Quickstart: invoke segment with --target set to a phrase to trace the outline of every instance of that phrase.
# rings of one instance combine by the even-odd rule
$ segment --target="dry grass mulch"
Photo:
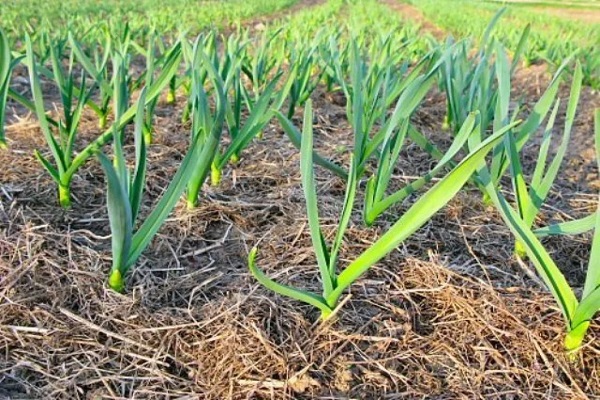
[[[551,296],[540,286],[528,266],[512,258],[512,239],[495,212],[482,206],[478,192],[465,190],[418,232],[356,283],[344,299],[344,305],[334,321],[322,325],[315,310],[267,291],[250,276],[245,262],[249,247],[259,245],[258,265],[277,280],[314,290],[319,286],[305,215],[297,152],[274,123],[234,167],[228,167],[221,187],[204,189],[200,206],[190,213],[180,204],[131,273],[126,294],[115,294],[104,285],[110,262],[110,240],[105,208],[103,174],[95,162],[87,163],[74,182],[75,205],[67,212],[55,205],[55,187],[32,157],[33,148],[44,148],[34,120],[25,117],[10,128],[11,150],[0,154],[0,298],[0,398],[15,399],[388,399],[411,398],[460,399],[580,399],[600,397],[600,325],[592,325],[582,357],[572,364],[561,351],[564,322]],[[172,176],[186,147],[187,128],[179,123],[181,110],[161,104],[156,122],[157,138],[151,149],[147,196],[141,213],[148,213]],[[343,107],[320,91],[315,99],[316,146],[341,163],[348,160],[351,138]],[[574,152],[551,202],[568,205],[577,214],[594,208],[597,174],[587,154]],[[373,242],[409,204],[402,204],[387,212],[374,228],[365,228],[354,214],[340,259],[343,267]],[[588,255],[589,236],[548,242],[553,254],[574,285],[582,286],[581,270]],[[332,235],[344,194],[344,183],[317,167],[318,190],[326,236]],[[436,94],[427,100],[414,121],[425,134],[438,135],[444,104]],[[397,180],[404,181],[428,169],[432,162],[409,143],[398,166]],[[574,141],[581,144],[591,132],[589,110],[583,108],[574,132]],[[81,138],[94,137],[95,121],[88,115]],[[547,209],[552,218],[567,217]]]

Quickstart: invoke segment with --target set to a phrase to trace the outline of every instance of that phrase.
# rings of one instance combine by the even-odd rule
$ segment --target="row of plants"
[[[198,33],[208,27],[226,28],[253,17],[275,12],[296,4],[299,0],[255,0],[251,1],[239,0],[214,1],[208,0],[166,0],[160,2],[160,6],[153,0],[128,1],[112,0],[98,2],[72,0],[56,1],[28,0],[3,2],[0,12],[0,17],[4,31],[11,39],[20,40],[27,34],[34,38],[43,33],[58,38],[72,32],[84,43],[94,43],[95,37],[107,31],[114,33],[119,32],[124,21],[128,23],[136,40],[143,42],[154,29],[164,32],[167,37],[186,32]]]
[[[565,157],[584,79],[583,66],[571,56],[558,67],[552,80],[531,110],[511,98],[511,78],[524,53],[530,30],[524,30],[510,53],[493,34],[499,15],[494,18],[477,44],[470,40],[442,42],[423,41],[415,27],[396,22],[387,26],[386,8],[371,0],[348,2],[333,0],[255,35],[245,30],[222,36],[211,30],[191,40],[181,34],[170,44],[153,30],[144,46],[133,39],[127,26],[117,35],[100,36],[96,46],[87,46],[72,32],[59,39],[44,34],[43,47],[35,46],[32,36],[24,35],[24,52],[12,51],[6,36],[0,32],[0,108],[5,111],[7,99],[18,102],[36,114],[47,147],[34,153],[40,164],[56,183],[59,205],[71,208],[71,180],[85,162],[97,160],[106,174],[106,199],[112,243],[112,263],[107,284],[116,291],[126,290],[126,278],[185,192],[188,208],[197,207],[206,180],[218,187],[229,163],[238,163],[269,122],[276,121],[300,153],[300,166],[309,227],[323,291],[308,291],[275,282],[257,266],[258,249],[253,248],[247,259],[252,275],[268,289],[318,308],[324,320],[336,313],[341,295],[369,269],[420,229],[466,185],[482,191],[482,201],[495,207],[515,238],[515,255],[531,261],[562,309],[566,324],[565,350],[574,351],[581,347],[592,318],[600,308],[599,212],[581,220],[542,227],[535,223]],[[183,123],[190,128],[187,152],[163,194],[141,221],[140,212],[146,188],[147,152],[153,141],[154,114],[159,101],[172,104],[183,99]],[[346,117],[352,131],[353,145],[346,163],[314,149],[311,96],[318,89],[342,94],[346,102]],[[585,287],[579,300],[544,246],[543,236],[576,234],[595,230]],[[346,191],[335,237],[329,243],[322,231],[314,172],[315,163],[345,182]],[[360,212],[365,226],[371,226],[385,214],[396,221],[364,252],[342,267],[339,257],[349,223],[354,212]],[[435,86],[447,96],[447,113],[444,125],[451,143],[448,147],[421,133],[411,118]],[[430,171],[398,188],[394,173],[406,143],[414,143],[437,162]],[[86,145],[79,140],[80,126],[86,110],[96,116],[103,133]],[[542,134],[536,168],[530,175],[523,172],[522,151]],[[14,69],[27,68],[31,97],[15,92],[10,84]],[[44,99],[46,84],[54,85],[60,95],[59,108]],[[343,10],[346,14],[344,25],[321,24]],[[559,98],[559,87],[567,81],[571,70],[569,99]],[[304,120],[300,128],[294,121],[297,109],[304,108]],[[596,112],[596,142],[600,148],[600,112]],[[412,204],[398,217],[397,206],[410,199]],[[125,145],[132,140],[134,151],[129,162]],[[558,119],[565,120],[563,133],[555,134]],[[502,183],[507,178],[513,183],[508,197]],[[385,23],[371,24],[381,17]]]
[[[486,30],[488,22],[501,9],[505,14],[501,23],[497,24],[494,34],[509,48],[516,48],[521,37],[521,33],[528,25],[532,27],[527,44],[523,51],[522,59],[525,66],[544,61],[556,70],[562,64],[564,59],[575,53],[582,66],[584,84],[596,89],[600,89],[600,53],[597,45],[600,41],[600,25],[582,22],[550,15],[521,7],[510,6],[503,8],[505,4],[468,0],[450,1],[419,0],[410,2],[423,11],[425,17],[458,37],[481,37]]]

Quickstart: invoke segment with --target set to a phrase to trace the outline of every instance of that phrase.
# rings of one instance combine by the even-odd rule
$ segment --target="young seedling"
[[[530,224],[522,219],[518,211],[513,208],[490,180],[485,168],[481,168],[481,173],[484,178],[492,201],[499,211],[504,221],[522,247],[556,300],[565,319],[567,333],[564,340],[564,348],[573,357],[581,347],[593,317],[600,309],[600,206],[591,219],[594,219],[594,233],[584,287],[579,301],[562,272],[557,266],[546,249],[530,228]],[[600,108],[595,111],[595,146],[597,162],[600,170]],[[509,152],[510,164],[518,162],[513,152]]]
[[[351,162],[343,208],[335,238],[331,246],[327,244],[320,227],[315,183],[313,169],[313,158],[312,103],[308,101],[305,108],[303,138],[301,146],[301,165],[302,183],[305,195],[310,232],[320,274],[323,290],[321,294],[314,293],[278,283],[271,279],[256,266],[257,247],[251,250],[248,257],[248,265],[252,274],[261,284],[277,293],[309,304],[319,309],[323,320],[328,319],[337,305],[341,294],[371,267],[396,248],[401,243],[432,218],[435,213],[449,202],[467,181],[474,171],[484,160],[487,153],[502,140],[502,132],[496,133],[478,147],[462,161],[449,173],[415,202],[389,230],[338,274],[338,255],[343,241],[344,233],[348,225],[353,207],[356,190],[357,175],[354,170],[358,164]]]
[[[101,51],[93,51],[93,59],[87,56],[80,43],[76,41],[71,31],[69,34],[69,41],[78,61],[86,71],[95,81],[99,89],[99,103],[89,100],[88,105],[97,115],[99,119],[98,126],[101,129],[106,129],[107,125],[111,99],[113,93],[109,69],[108,67],[112,52],[112,40],[110,35],[107,31],[104,36],[104,40],[100,46]]]
[[[217,155],[226,116],[227,105],[226,84],[217,70],[201,47],[199,38],[194,45],[194,63],[196,67],[192,72],[192,120],[191,141],[200,143],[205,148],[203,156],[207,162],[203,162],[192,174],[187,184],[187,208],[191,209],[197,206],[199,193],[208,175],[212,171],[212,181],[219,181],[221,176],[215,176],[218,172],[214,167],[214,160]],[[215,95],[214,102],[214,113],[211,109],[208,96],[204,88],[204,81],[200,75],[200,65],[207,71]]]
[[[228,162],[236,163],[240,158],[243,151],[247,148],[254,138],[261,134],[265,126],[282,106],[295,79],[295,72],[291,71],[282,87],[278,88],[282,74],[275,76],[265,88],[263,92],[256,95],[255,99],[250,99],[240,81],[240,71],[234,76],[234,101],[228,102],[227,107],[226,119],[230,140],[226,147],[216,155],[212,168],[212,185],[219,185],[222,174],[222,170]],[[249,114],[246,119],[242,122],[243,107],[244,103]]]
[[[31,39],[26,35],[27,58],[34,102],[30,105],[35,111],[54,160],[54,165],[37,151],[36,155],[46,170],[58,184],[59,202],[63,207],[67,208],[71,205],[70,186],[72,178],[83,164],[113,138],[114,128],[110,128],[81,150],[78,154],[74,154],[74,143],[78,125],[84,106],[88,101],[92,90],[86,86],[84,81],[79,87],[75,86],[72,70],[69,75],[64,76],[58,55],[60,51],[50,49],[55,79],[61,91],[65,120],[57,122],[46,116],[39,75],[42,71],[47,78],[53,74],[44,70],[35,60]],[[150,102],[159,95],[178,68],[181,55],[181,46],[177,43],[171,50],[160,74],[147,89],[146,102]],[[117,121],[120,130],[133,119],[136,113],[136,106],[131,106],[121,114]],[[53,135],[50,125],[57,126],[59,133],[58,141]],[[72,107],[72,100],[77,100],[76,107]],[[71,55],[70,63],[74,63]]]
[[[135,165],[132,172],[127,166],[122,146],[122,131],[116,122],[114,126],[114,155],[113,164],[102,152],[97,155],[106,174],[107,184],[107,206],[112,237],[112,249],[113,261],[108,280],[109,286],[117,292],[123,292],[125,285],[125,277],[156,234],[178,201],[192,175],[200,169],[208,170],[212,160],[212,148],[200,140],[200,135],[192,138],[189,150],[161,198],[136,231],[135,227],[144,192],[146,172],[146,142],[143,136],[144,122],[144,107],[147,102],[147,90],[143,89],[137,102],[136,109],[134,136],[135,150]]]
[[[35,109],[41,128],[54,160],[54,165],[36,149],[35,156],[58,185],[59,202],[62,207],[67,208],[71,206],[70,182],[71,176],[66,173],[73,161],[74,146],[80,122],[85,105],[91,96],[93,89],[86,87],[86,74],[82,73],[79,87],[76,87],[75,76],[73,69],[73,59],[71,57],[67,73],[63,69],[59,49],[55,47],[50,46],[50,56],[52,63],[53,78],[60,92],[63,116],[58,122],[56,137],[51,129],[46,116],[46,111],[40,83],[39,68],[34,59],[32,43],[28,35],[26,38],[27,56],[31,86]]]
[[[308,46],[294,47],[290,50],[290,65],[292,66],[294,78],[289,93],[287,117],[289,120],[294,116],[296,107],[304,104],[309,98],[316,88],[320,81],[324,71],[318,69],[317,46],[314,44]]]
[[[514,137],[507,137],[505,147],[510,154],[510,171],[519,217],[527,226],[531,228],[557,176],[568,147],[570,136],[581,91],[582,77],[581,67],[579,64],[576,68],[566,113],[564,129],[560,144],[553,159],[549,162],[548,158],[554,125],[558,111],[560,100],[556,101],[554,109],[547,122],[533,175],[528,186],[523,172],[515,142]],[[524,244],[518,241],[515,244],[515,254],[523,259],[527,253]]]
[[[329,48],[334,58],[327,70],[335,70],[336,79],[342,88],[348,100],[347,109],[348,118],[352,126],[354,139],[353,158],[356,165],[355,172],[359,180],[365,173],[368,162],[381,156],[381,147],[387,136],[388,143],[394,142],[402,146],[403,140],[396,141],[402,121],[408,119],[421,102],[435,81],[435,74],[439,64],[434,65],[425,75],[421,73],[428,57],[423,58],[410,73],[400,79],[393,77],[401,71],[395,71],[392,66],[370,66],[361,55],[357,46],[353,46],[350,51],[350,82],[345,82],[344,77],[342,56],[337,52],[337,44],[331,42]],[[302,140],[302,136],[289,119],[279,112],[277,116],[285,132],[295,146],[300,148]],[[348,172],[334,163],[315,153],[314,158],[316,163],[328,169],[336,175],[344,179],[348,178]],[[392,116],[388,116],[389,106],[397,101],[396,108]]]

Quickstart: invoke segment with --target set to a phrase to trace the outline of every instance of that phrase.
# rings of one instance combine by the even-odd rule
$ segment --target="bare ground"
[[[550,7],[536,6],[530,8],[534,10],[558,17],[563,18],[578,20],[587,23],[592,24],[596,24],[600,23],[600,8],[579,9],[569,8],[562,8]]]
[[[256,17],[256,18],[245,21],[245,26],[252,26],[256,27],[274,20],[283,18],[305,9],[311,7],[317,6],[325,3],[327,0],[299,0],[292,6],[275,13]]]
[[[409,4],[404,3],[398,0],[382,0],[382,3],[386,5],[393,10],[399,13],[404,18],[413,20],[419,23],[423,32],[429,33],[437,39],[443,39],[446,37],[446,33],[439,27],[427,19],[419,9]]]
[[[548,1],[532,0],[498,0],[495,2],[502,3],[513,3],[526,4],[533,3],[533,4],[537,3],[544,2],[557,7],[561,6],[568,7],[588,7],[591,9],[593,9],[600,6],[600,2],[596,1],[587,2],[583,1],[578,1],[574,2],[553,0]]]

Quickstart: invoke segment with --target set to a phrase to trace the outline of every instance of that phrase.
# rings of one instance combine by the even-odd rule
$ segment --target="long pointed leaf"
[[[143,136],[144,118],[144,107],[146,96],[146,88],[144,88],[140,94],[138,101],[138,108],[135,120],[134,136],[135,152],[135,165],[129,194],[132,211],[133,220],[136,220],[140,208],[145,184],[147,156],[146,155],[146,143]]]
[[[320,226],[316,188],[314,177],[312,156],[313,152],[312,102],[309,100],[306,104],[304,116],[304,124],[302,137],[300,166],[302,178],[302,184],[305,196],[308,220],[312,242],[321,275],[322,282],[323,286],[324,296],[328,296],[332,291],[334,286],[333,277],[330,273],[329,268],[329,258],[328,250],[325,243]]]
[[[436,212],[447,204],[469,179],[477,167],[478,168],[488,152],[502,140],[502,133],[497,133],[489,138],[477,149],[470,154],[455,168],[411,206],[409,210],[379,239],[353,262],[338,276],[336,289],[326,300],[330,306],[336,304],[343,291],[355,281],[372,266],[427,222]]]
[[[600,203],[599,203],[595,225],[591,251],[583,294],[584,299],[600,286]],[[598,167],[600,171],[600,108],[595,110],[595,148]]]
[[[257,252],[257,248],[253,248],[248,255],[248,266],[253,276],[265,287],[277,293],[313,306],[321,310],[323,314],[328,314],[332,311],[322,297],[309,292],[296,289],[289,286],[278,283],[271,279],[260,270],[256,265],[255,260]]]
[[[194,172],[198,169],[198,165],[208,159],[214,157],[214,153],[210,153],[205,146],[198,146],[196,141],[192,141],[191,147],[158,203],[139,229],[133,235],[131,250],[127,262],[127,268],[131,267],[136,261],[149,244],[179,200],[189,180]]]
[[[579,219],[551,225],[537,229],[533,232],[539,237],[543,237],[553,235],[575,235],[587,232],[594,229],[597,216],[596,212],[588,216]]]
[[[112,237],[112,250],[113,264],[112,271],[119,271],[121,277],[125,276],[127,259],[130,250],[132,239],[132,215],[128,197],[110,160],[103,153],[98,153],[98,158],[106,174],[108,188],[107,191],[107,206]]]
[[[294,146],[299,149],[301,148],[302,139],[302,135],[289,119],[285,115],[278,111],[276,112],[276,116],[282,126],[284,131]],[[343,168],[329,160],[321,156],[314,150],[312,155],[314,163],[328,170],[337,176],[345,180],[348,180],[348,173]]]

